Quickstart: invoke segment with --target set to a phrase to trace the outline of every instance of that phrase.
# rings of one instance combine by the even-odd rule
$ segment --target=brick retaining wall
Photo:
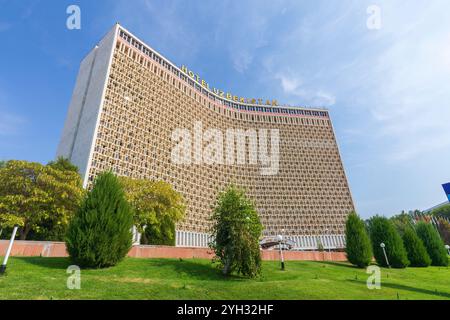
[[[147,246],[139,245],[133,247],[128,254],[129,257],[142,258],[201,258],[210,259],[214,256],[210,249],[204,248],[182,247],[156,246]],[[64,242],[27,241],[22,241],[16,240],[13,245],[12,256],[32,256],[55,257],[63,257],[67,256]],[[285,260],[336,261],[346,261],[345,253],[341,252],[296,251],[284,251]],[[274,250],[262,250],[262,260],[279,260],[279,252]],[[9,241],[4,240],[0,240],[0,257],[5,254]]]

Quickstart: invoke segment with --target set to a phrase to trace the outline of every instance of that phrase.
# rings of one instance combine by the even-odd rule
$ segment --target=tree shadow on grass
[[[329,261],[311,261],[317,264],[323,264],[335,266],[341,267],[355,269],[362,270],[364,269],[358,268],[358,267],[351,264],[347,262],[343,262]]]
[[[187,279],[223,281],[244,281],[248,279],[246,277],[234,274],[225,277],[215,263],[214,265],[209,261],[197,261],[193,259],[141,259],[151,261],[152,267],[159,267],[174,271],[178,278],[179,277],[185,275]],[[68,266],[72,265],[71,261],[67,258],[28,257],[20,257],[20,260],[26,263],[42,268],[58,270],[66,270]],[[125,261],[119,262],[118,266],[127,262]],[[92,271],[97,269],[88,269]]]
[[[393,289],[408,291],[418,293],[440,297],[449,299],[450,298],[450,294],[449,293],[441,292],[425,289],[414,287],[398,284],[391,283],[387,283],[383,282],[381,285],[381,288],[385,287]],[[347,280],[347,281],[355,283],[359,283],[363,285],[367,285],[366,281],[358,280]]]
[[[449,293],[434,291],[426,289],[419,288],[402,285],[398,284],[388,283],[382,283],[382,286],[394,289],[396,289],[408,291],[425,294],[441,297],[449,299],[450,298],[450,294]]]
[[[58,258],[38,257],[20,257],[20,260],[26,263],[34,265],[39,267],[51,269],[55,269],[66,270],[68,266],[72,265],[71,264],[70,260],[67,258]]]
[[[186,275],[189,279],[202,280],[227,281],[244,281],[248,279],[239,275],[233,274],[228,276],[224,276],[219,268],[214,264],[210,262],[206,263],[193,260],[189,259],[184,259],[182,260],[166,260],[161,263],[162,266],[173,269],[177,274],[182,275]]]
[[[328,261],[312,261],[318,264],[325,264],[335,266],[352,269],[356,270],[365,271],[367,267],[362,267],[364,268],[359,267],[348,262],[344,262]],[[378,266],[383,270],[387,268],[381,267],[375,263],[372,262],[369,266]]]

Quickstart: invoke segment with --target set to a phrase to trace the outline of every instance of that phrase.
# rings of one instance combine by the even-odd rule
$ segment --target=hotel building
[[[185,197],[187,208],[186,218],[176,225],[176,245],[206,247],[209,240],[211,206],[215,201],[218,193],[231,183],[243,187],[254,201],[264,227],[263,236],[270,238],[282,233],[294,243],[297,249],[317,249],[319,242],[326,248],[341,248],[345,246],[343,234],[347,215],[354,207],[328,110],[316,108],[282,106],[273,101],[240,98],[212,89],[184,67],[178,67],[117,23],[82,61],[67,116],[57,154],[71,160],[79,169],[86,188],[90,185],[97,174],[110,169],[117,174],[137,178],[163,180],[169,183]],[[277,174],[262,176],[258,165],[194,164],[186,165],[173,163],[171,153],[174,146],[171,136],[178,127],[191,129],[200,121],[205,129],[213,128],[225,131],[230,128],[247,130],[263,128],[279,130],[279,168]]]

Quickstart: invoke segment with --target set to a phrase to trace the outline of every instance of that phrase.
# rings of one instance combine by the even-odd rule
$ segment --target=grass
[[[65,270],[70,264],[67,258],[14,257],[9,260],[7,274],[0,278],[0,299],[262,299],[422,299],[450,299],[450,269],[442,267],[395,269],[382,269],[381,290],[369,290],[365,284],[369,275],[362,269],[355,268],[346,263],[299,261],[286,261],[286,271],[281,271],[277,262],[263,261],[263,272],[260,278],[251,280],[236,276],[225,279],[209,260],[193,259],[184,260],[172,259],[137,259],[129,258],[113,268],[94,270],[81,270],[81,290],[69,290],[66,286],[68,275]]]

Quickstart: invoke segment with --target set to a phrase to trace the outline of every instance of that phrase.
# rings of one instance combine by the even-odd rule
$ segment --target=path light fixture
[[[386,262],[387,265],[390,269],[390,266],[387,255],[385,249],[385,244],[383,243],[381,243],[380,246],[382,248]]]
[[[449,256],[450,254],[450,245],[445,245],[445,248],[447,249]]]
[[[282,245],[283,237],[282,235],[278,235],[277,237],[279,244],[279,248],[281,264],[281,270],[284,271],[285,269],[285,267],[284,258]]]
[[[326,241],[324,242],[328,243],[328,249],[329,255],[329,259],[332,260],[331,255],[331,248],[330,241],[331,233],[329,229],[328,230],[328,226],[325,230],[325,239]],[[324,248],[325,250],[325,247]]]
[[[2,264],[0,267],[0,275],[1,275],[5,274],[8,260],[11,252],[15,237],[17,232],[18,226],[16,225],[13,230],[11,237],[6,253]]]

